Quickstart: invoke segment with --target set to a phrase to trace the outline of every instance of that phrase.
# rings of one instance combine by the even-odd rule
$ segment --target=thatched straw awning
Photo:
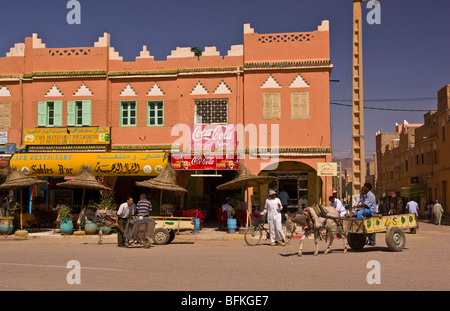
[[[158,176],[152,179],[147,180],[142,182],[136,182],[136,186],[159,189],[161,190],[187,192],[187,190],[177,184],[176,173],[173,169],[170,163],[167,163],[162,173]]]
[[[255,175],[250,172],[249,168],[241,164],[238,171],[238,176],[234,179],[217,187],[218,190],[225,190],[244,189],[269,183],[277,178],[273,176],[259,176]]]
[[[4,183],[0,185],[0,190],[13,190],[31,186],[43,184],[49,184],[45,181],[36,179],[37,178],[27,176],[20,171],[15,167],[11,167]]]
[[[73,179],[63,182],[57,184],[57,186],[72,188],[84,189],[95,190],[110,190],[112,189],[104,185],[99,181],[95,177],[91,172],[93,170],[88,166],[83,166],[79,171],[78,175]]]

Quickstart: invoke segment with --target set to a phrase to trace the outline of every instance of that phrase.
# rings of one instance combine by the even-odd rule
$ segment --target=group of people
[[[234,218],[237,220],[237,226],[244,226],[247,218],[247,203],[243,200],[239,200],[235,207],[232,205],[230,197],[226,197],[225,202],[219,209],[217,217],[219,222],[219,230],[226,229],[227,225],[227,220]]]
[[[152,210],[152,206],[150,201],[147,198],[146,194],[141,194],[137,205],[133,203],[133,197],[128,197],[125,203],[121,204],[117,212],[116,223],[116,227],[119,229],[117,233],[118,241],[118,247],[125,247],[125,240],[123,235],[127,224],[129,219],[133,216],[143,217],[149,217]]]

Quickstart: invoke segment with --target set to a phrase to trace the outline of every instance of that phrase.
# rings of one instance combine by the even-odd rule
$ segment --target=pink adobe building
[[[242,124],[246,129],[245,135],[238,134],[236,148],[245,153],[244,163],[253,174],[272,175],[278,177],[274,183],[251,192],[253,203],[264,202],[269,188],[288,191],[292,204],[302,203],[308,205],[327,198],[332,192],[331,176],[317,179],[317,166],[319,162],[331,162],[329,91],[329,78],[333,67],[330,62],[329,29],[328,21],[323,21],[316,30],[308,32],[257,34],[249,24],[244,24],[243,45],[232,45],[223,57],[214,47],[205,47],[200,57],[189,47],[177,47],[164,61],[155,60],[145,45],[135,61],[125,62],[110,44],[110,35],[106,33],[90,47],[48,48],[37,34],[25,38],[25,42],[15,44],[5,57],[0,57],[0,129],[7,137],[7,141],[28,154],[122,153],[126,152],[143,153],[171,152],[177,136],[172,136],[172,128],[178,124]],[[222,177],[192,177],[196,172],[187,170],[178,173],[178,183],[190,191],[180,200],[183,207],[196,206],[216,210],[226,196],[234,193],[216,191],[215,187],[235,177],[235,170],[220,170]],[[25,134],[36,129],[67,129],[68,135],[73,128],[109,128],[110,141],[106,143],[44,144],[27,144]],[[120,197],[130,193],[138,194],[134,183],[149,176],[119,173],[108,179]],[[31,175],[45,176],[45,169],[40,173],[25,171]],[[62,173],[57,176],[51,175],[49,180],[65,178]],[[54,190],[55,182],[50,182],[50,192]],[[13,156],[11,165],[19,164]],[[84,163],[94,167],[95,163]]]

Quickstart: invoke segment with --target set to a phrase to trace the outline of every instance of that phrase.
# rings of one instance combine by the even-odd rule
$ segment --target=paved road
[[[403,252],[396,253],[388,251],[382,234],[377,235],[377,246],[366,247],[360,252],[350,251],[342,255],[342,240],[335,240],[334,253],[324,255],[325,243],[320,244],[321,253],[317,257],[313,256],[314,245],[312,240],[306,240],[302,258],[297,257],[298,240],[293,240],[286,247],[264,245],[253,247],[246,246],[244,240],[200,241],[191,241],[176,238],[172,244],[148,248],[117,248],[113,239],[100,246],[95,238],[87,237],[69,239],[41,238],[24,240],[10,239],[0,239],[0,290],[125,290],[202,291],[206,290],[221,291],[249,291],[273,290],[280,291],[323,290],[450,290],[450,227],[421,223],[417,235],[406,233],[406,247]],[[81,264],[80,284],[68,284],[67,277],[74,267],[67,268],[67,262],[75,260]],[[375,274],[374,266],[366,266],[371,259],[380,262],[380,274]],[[380,277],[380,284],[367,284],[367,274]]]

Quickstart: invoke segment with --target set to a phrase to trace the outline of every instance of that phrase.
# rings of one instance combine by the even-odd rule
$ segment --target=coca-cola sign
[[[172,155],[171,161],[173,169],[178,170],[222,170],[226,169],[231,170],[236,170],[238,167],[238,159],[236,155],[191,155]]]
[[[232,124],[221,125],[213,124],[207,125],[195,125],[190,127],[191,131],[191,149],[195,151],[200,151],[200,150],[208,152],[211,151],[219,152],[223,149],[223,154],[228,154],[233,153],[236,148],[237,134],[236,125]]]

